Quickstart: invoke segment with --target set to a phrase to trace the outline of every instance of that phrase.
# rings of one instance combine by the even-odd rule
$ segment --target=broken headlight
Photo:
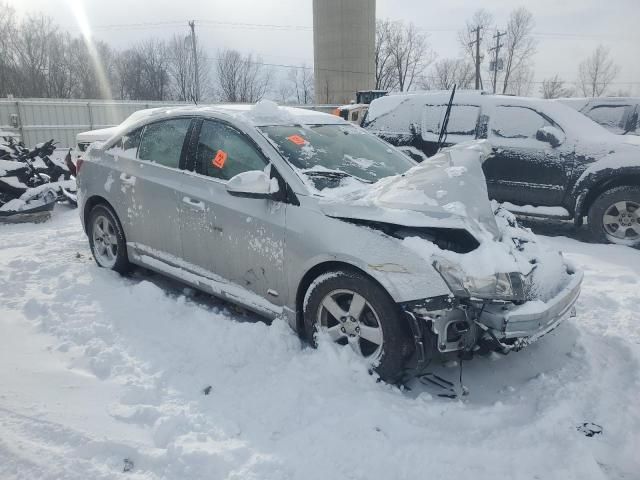
[[[525,284],[524,277],[520,272],[498,273],[484,277],[475,277],[468,275],[458,266],[444,259],[439,259],[434,262],[433,266],[440,274],[445,282],[456,297],[469,298],[474,298],[486,300],[521,301],[525,301]]]

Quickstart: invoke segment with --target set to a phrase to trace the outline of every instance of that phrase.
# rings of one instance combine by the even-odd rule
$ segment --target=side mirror
[[[559,146],[565,141],[565,136],[563,132],[557,128],[552,126],[546,126],[539,129],[536,134],[536,139],[540,141],[548,143],[554,148]]]
[[[276,178],[270,178],[268,174],[261,170],[249,171],[240,173],[230,179],[226,185],[226,189],[229,194],[235,196],[249,198],[270,198],[279,191],[279,186]]]

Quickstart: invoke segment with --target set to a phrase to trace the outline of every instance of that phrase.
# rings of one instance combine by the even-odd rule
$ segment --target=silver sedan
[[[377,137],[334,116],[262,102],[255,106],[197,106],[151,110],[120,125],[108,141],[92,145],[78,167],[79,211],[97,265],[123,273],[138,264],[269,317],[283,317],[304,338],[315,344],[319,333],[367,358],[383,379],[396,382],[408,371],[421,370],[434,356],[475,352],[481,349],[514,351],[539,338],[572,313],[583,276],[556,252],[546,251],[529,231],[520,228],[508,213],[497,210],[488,202],[481,164],[488,148],[481,144],[463,145],[440,154],[419,165]]]

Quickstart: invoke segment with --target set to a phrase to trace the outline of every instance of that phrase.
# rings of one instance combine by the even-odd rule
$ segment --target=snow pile
[[[278,106],[277,103],[270,100],[260,100],[249,110],[243,113],[243,116],[252,122],[259,123],[269,122],[284,123],[288,123],[292,124],[296,123],[294,117],[285,109]]]
[[[171,479],[182,478],[249,479],[413,479],[427,474],[430,479],[469,478],[484,480],[499,478],[560,480],[634,478],[640,467],[636,451],[640,440],[640,359],[637,314],[640,253],[614,246],[582,245],[567,239],[547,240],[553,248],[572,251],[571,258],[589,268],[577,320],[570,320],[536,344],[517,354],[479,358],[464,363],[464,381],[470,393],[454,401],[438,397],[439,391],[416,382],[406,392],[375,381],[349,349],[323,343],[318,350],[303,348],[293,332],[277,320],[270,326],[233,311],[225,304],[183,290],[180,285],[140,273],[128,279],[95,267],[75,212],[62,212],[50,224],[0,227],[0,372],[0,478],[77,479]],[[603,433],[588,439],[578,428],[588,421],[603,426]],[[458,367],[434,366],[434,372],[457,383]]]

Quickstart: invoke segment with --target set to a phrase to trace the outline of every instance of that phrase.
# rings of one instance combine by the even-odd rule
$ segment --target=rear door
[[[147,124],[142,131],[137,153],[136,170],[128,173],[123,172],[120,177],[123,188],[128,188],[130,201],[127,216],[131,226],[128,241],[139,254],[175,263],[182,255],[179,221],[179,197],[180,185],[183,175],[180,169],[186,155],[186,139],[192,122],[192,118],[174,118]]]
[[[573,163],[573,146],[564,143],[553,148],[550,143],[536,139],[538,131],[544,127],[552,127],[563,134],[559,126],[550,119],[534,109],[526,106],[498,105],[490,112],[489,129],[489,139],[493,149],[493,155],[484,162],[483,167],[486,178],[490,198],[500,201],[507,201],[518,205],[557,206],[562,204]]]
[[[181,233],[185,259],[192,265],[206,269],[209,273],[254,292],[274,304],[280,305],[284,286],[284,270],[283,266],[284,248],[285,204],[273,200],[242,198],[230,195],[226,190],[226,182],[239,173],[255,170],[264,170],[269,162],[249,137],[225,122],[208,119],[200,120],[190,158],[195,171],[194,175],[185,175],[180,208],[181,212]],[[226,292],[238,292],[237,288],[230,286]]]

